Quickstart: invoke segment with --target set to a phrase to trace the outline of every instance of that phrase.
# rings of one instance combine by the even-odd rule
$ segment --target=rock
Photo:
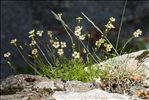
[[[122,55],[112,58],[109,59],[98,64],[95,64],[94,67],[98,66],[100,64],[105,67],[110,64],[111,66],[116,67],[124,66],[126,69],[126,70],[130,72],[139,71],[139,74],[142,75],[149,76],[148,74],[149,72],[149,49],[145,50],[142,50],[135,52],[127,54]]]
[[[31,90],[18,92],[14,94],[6,95],[2,95],[0,96],[1,100],[55,100],[52,96],[51,91],[43,89],[38,89],[40,90]]]
[[[57,88],[54,86],[54,81],[43,81],[38,83],[37,82],[34,86],[33,84],[33,89],[39,89],[37,88],[44,89],[52,89],[53,90]]]
[[[56,91],[53,95],[53,97],[57,100],[127,100],[131,97],[128,96],[119,94],[111,93],[106,92],[99,89],[92,89],[94,90],[90,90],[85,92],[70,92],[60,91],[62,92],[58,91],[58,92]]]
[[[55,90],[60,91],[61,89],[61,91],[65,90],[65,84],[62,80],[58,79],[56,80],[54,80],[54,84],[56,88]]]
[[[97,84],[89,82],[88,83],[84,83],[79,81],[68,81],[64,82],[59,79],[55,80],[51,80],[45,77],[38,76],[34,75],[29,75],[25,74],[24,76],[23,74],[19,75],[11,76],[2,81],[0,86],[2,87],[0,89],[1,93],[1,97],[0,95],[1,100],[41,100],[72,100],[73,97],[73,100],[78,99],[76,100],[89,99],[96,99],[100,100],[107,99],[107,100],[112,98],[113,99],[125,99],[129,98],[129,96],[117,94],[110,93],[103,91],[99,89]]]
[[[1,82],[0,87],[1,94],[11,94],[21,91],[26,88],[26,89],[32,87],[32,85],[41,81],[45,81],[49,79],[45,77],[31,75],[25,74],[19,74],[21,75],[17,75],[13,76],[13,75],[8,77],[4,80]]]
[[[68,93],[68,91],[71,92],[69,91],[74,92],[81,92],[88,91],[93,89],[98,88],[98,85],[94,83],[85,83],[78,81],[67,81],[65,84],[65,88]]]
[[[48,78],[35,75],[20,74],[20,75],[11,76],[7,78],[1,82],[0,87],[1,97],[0,95],[1,100],[37,100],[35,99],[40,100],[54,100],[53,96],[52,98],[54,83],[54,82],[49,79]],[[51,99],[46,99],[47,97]],[[53,85],[51,85],[52,83]]]

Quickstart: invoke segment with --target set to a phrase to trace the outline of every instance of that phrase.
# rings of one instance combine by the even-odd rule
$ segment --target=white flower
[[[133,33],[134,37],[140,37],[138,36],[142,35],[142,31],[139,29],[137,30]]]
[[[34,55],[36,55],[38,53],[37,49],[33,49],[31,53]]]
[[[100,47],[103,42],[104,44],[105,40],[106,39],[101,38],[97,41],[96,41],[95,45],[98,47]]]
[[[43,32],[43,30],[39,31],[37,31],[36,35],[41,36],[42,36]]]
[[[57,14],[60,19],[61,19],[62,15],[62,13],[59,13]]]
[[[84,47],[83,49],[83,53],[87,53],[86,49]]]
[[[54,42],[53,45],[53,47],[58,48],[60,46],[59,42]]]
[[[80,36],[81,34],[82,27],[78,26],[76,27],[75,28],[74,34],[77,36]]]
[[[55,40],[51,39],[49,41],[52,45],[54,41]]]
[[[85,35],[80,35],[79,38],[80,40],[84,40],[85,39]]]
[[[35,30],[34,28],[33,30],[29,31],[29,34],[34,34]]]
[[[112,47],[112,45],[111,44],[107,44],[106,46],[106,50],[107,52],[111,51]]]
[[[48,31],[48,35],[49,35],[51,39],[52,37],[52,31]]]
[[[62,48],[65,48],[66,46],[66,42],[60,42]]]
[[[4,53],[4,57],[7,58],[12,54],[9,52],[6,53]]]
[[[60,55],[64,54],[64,53],[63,49],[58,49],[58,52],[56,52]]]
[[[110,29],[114,28],[113,29],[115,28],[113,24],[110,22],[109,21],[107,25],[105,25],[106,28]]]
[[[110,21],[113,22],[115,22],[115,18],[114,17],[110,17]]]
[[[74,59],[80,58],[80,53],[75,51],[72,55],[72,57],[76,58]]]
[[[12,39],[10,43],[13,44],[15,44],[17,41],[16,37],[15,39]]]
[[[98,83],[102,82],[101,81],[101,78],[99,76],[98,78],[94,78],[93,80]]]
[[[36,41],[30,41],[32,42],[28,45],[33,46],[36,44]]]
[[[77,17],[76,19],[80,24],[80,21],[84,18],[80,17]]]
[[[89,72],[88,69],[88,67],[86,67],[85,66],[84,71]]]
[[[97,67],[102,70],[106,69],[105,68],[104,63],[100,63],[96,65],[98,66]]]
[[[35,34],[30,34],[28,37],[30,38],[35,36]]]

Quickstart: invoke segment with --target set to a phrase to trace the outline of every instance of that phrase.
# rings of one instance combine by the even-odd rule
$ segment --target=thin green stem
[[[17,73],[17,69],[16,71],[15,66],[10,62],[12,62],[10,58],[8,58],[7,64],[13,69],[15,73]]]
[[[36,44],[38,49],[39,49],[42,54],[49,65],[49,66],[51,70],[52,71],[53,71],[51,63],[50,63],[45,55],[45,54],[42,50],[38,44]]]
[[[69,26],[60,18],[59,18],[57,14],[52,11],[51,11],[55,16],[57,20],[59,20],[62,24],[64,28],[65,26],[66,33],[67,31],[69,35],[70,33],[68,32],[71,31],[69,32],[74,33],[71,29],[70,27],[69,29]],[[94,60],[97,64],[98,62],[93,56],[90,52],[86,47],[83,42],[79,39],[77,38],[79,37],[76,37],[81,43],[83,46]],[[69,36],[72,38],[72,36],[70,35]],[[67,29],[68,29],[70,30],[68,31]],[[72,42],[73,44],[73,41]]]
[[[127,40],[125,44],[123,46],[120,53],[121,55],[126,46],[134,37],[131,37],[131,38]]]
[[[67,27],[63,26],[66,31],[68,34],[71,40],[72,46],[74,43],[72,37],[69,32],[66,28]],[[62,24],[63,24],[63,23],[62,22]]]
[[[126,0],[124,6],[122,15],[121,19],[120,26],[118,33],[116,44],[116,50],[117,50],[119,42],[119,39],[120,35],[123,22],[125,12],[127,3],[127,0]]]
[[[96,51],[92,48],[94,54],[96,58],[100,61],[101,61],[101,60],[96,53]]]
[[[47,47],[48,49],[52,54],[54,65],[57,66],[55,65],[56,63],[55,59],[57,58],[55,58],[53,50],[52,51],[50,47],[47,43]]]
[[[36,68],[33,67],[35,66],[32,66],[29,62],[28,60],[27,62],[27,60],[24,56],[20,50],[16,44],[15,46],[24,60],[37,74],[40,74],[39,70],[38,72]]]
[[[98,28],[93,22],[94,21],[92,21],[83,13],[81,14],[84,16],[96,29],[96,30],[100,32],[106,40],[108,43],[112,45],[113,49],[118,56],[119,54],[116,49],[115,49],[113,45],[108,39],[105,35],[104,37],[104,33],[101,31],[102,30]]]
[[[72,45],[73,44],[73,40],[71,35],[70,34],[68,30],[66,30],[66,27],[68,27],[65,23],[55,12],[51,11],[52,13],[56,18],[56,19],[60,21],[66,31],[69,36],[71,40]]]
[[[49,64],[49,69],[50,67],[51,71],[53,71],[52,66],[52,65],[47,58],[45,54],[37,43],[36,44],[37,48],[38,48],[45,59],[48,64]],[[34,37],[32,37],[32,40],[35,41]]]
[[[93,58],[96,63],[98,63],[98,62],[90,52],[88,49],[81,40],[77,37],[76,37],[81,43],[83,46],[87,51],[89,55]],[[68,27],[64,29],[68,30],[66,29],[68,28],[73,34],[73,31]],[[63,25],[65,25],[64,23]]]
[[[48,54],[50,54],[49,50],[45,45],[42,40],[41,42],[37,37],[36,39],[41,45],[42,43],[42,45],[46,51],[47,55],[50,59],[52,61],[53,63],[53,61],[50,55]],[[48,59],[48,61],[49,61],[49,60]]]

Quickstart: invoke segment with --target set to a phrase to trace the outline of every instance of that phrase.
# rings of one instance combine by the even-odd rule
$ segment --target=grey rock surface
[[[94,83],[84,83],[80,81],[67,81],[65,84],[65,88],[67,92],[83,92],[88,91],[92,89],[98,88],[98,84]]]
[[[121,67],[121,66],[125,67],[127,71],[133,71],[131,72],[136,71],[138,71],[140,75],[146,75],[144,76],[149,77],[149,49],[145,49],[147,50],[142,50],[135,52],[127,54],[125,54],[112,58],[109,59],[102,62],[98,64],[95,64],[94,67],[99,67],[97,66],[102,64],[104,68],[105,67],[106,67],[107,64],[109,64],[114,67]]]
[[[73,91],[77,92],[82,91],[86,91],[91,90],[96,88],[98,88],[94,86],[94,83],[85,83],[78,81],[68,81],[64,82],[59,79],[55,80],[51,80],[46,77],[36,76],[38,75],[19,74],[21,75],[10,76],[6,78],[6,79],[1,82],[0,87],[1,97],[0,95],[1,100],[36,100],[54,100],[53,96],[51,95],[55,92],[53,91]]]
[[[55,92],[53,95],[53,97],[57,100],[131,100],[129,96],[119,94],[111,93],[106,92],[99,89],[94,89],[89,91],[83,92],[62,92],[64,91],[60,92]]]

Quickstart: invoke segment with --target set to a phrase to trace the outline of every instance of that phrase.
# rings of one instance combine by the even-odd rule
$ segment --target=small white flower
[[[110,21],[113,22],[115,22],[116,19],[114,17],[110,17]]]
[[[105,68],[104,64],[103,63],[99,63],[98,65],[97,63],[97,67],[102,70],[106,69]]]
[[[54,42],[53,45],[53,47],[57,48],[61,46],[60,45],[59,42]]]
[[[140,37],[138,36],[142,35],[142,31],[139,29],[137,30],[133,33],[134,37]]]
[[[84,47],[83,49],[83,53],[87,53],[86,49]]]
[[[48,31],[48,35],[49,35],[51,39],[52,37],[52,31]]]
[[[89,72],[88,67],[86,67],[85,66],[84,71]]]
[[[43,32],[43,30],[39,31],[37,31],[36,35],[41,36],[42,36]]]
[[[6,53],[4,53],[4,57],[7,58],[12,54],[9,52]]]
[[[39,31],[37,31],[36,35],[41,36],[42,36],[43,32],[43,30]]]
[[[36,48],[34,49],[33,49],[31,53],[34,55],[36,55],[38,52]]]
[[[54,41],[55,40],[51,39],[49,41],[52,45]]]
[[[33,30],[29,31],[29,34],[34,34],[35,30],[34,28]]]
[[[112,45],[111,44],[107,44],[106,49],[107,52],[111,51],[112,47]]]
[[[61,19],[62,15],[62,13],[59,13],[57,14],[60,19]]]
[[[80,17],[77,17],[76,19],[80,24],[80,21],[84,18]]]
[[[80,53],[75,51],[72,55],[72,57],[76,58],[74,59],[80,58]]]
[[[93,80],[98,83],[102,82],[101,81],[101,78],[99,76],[98,78],[94,78]]]
[[[65,48],[66,46],[66,42],[60,42],[62,48]]]
[[[10,43],[13,44],[15,44],[17,41],[16,37],[15,39],[12,39]]]
[[[35,34],[30,34],[28,37],[30,38],[35,36]]]
[[[36,41],[30,41],[32,42],[28,45],[33,46],[36,44]]]
[[[84,40],[85,39],[85,35],[80,35],[79,38],[80,40]]]
[[[75,28],[74,34],[77,36],[80,36],[81,34],[82,27],[78,26],[76,27]]]
[[[106,25],[105,26],[106,28],[110,29],[114,28],[113,29],[115,28],[113,24],[110,22]]]
[[[100,47],[102,43],[104,43],[106,40],[102,38],[101,38],[97,41],[96,41],[95,45],[98,47]]]
[[[63,49],[58,49],[58,52],[56,52],[60,55],[64,54],[64,53]]]

